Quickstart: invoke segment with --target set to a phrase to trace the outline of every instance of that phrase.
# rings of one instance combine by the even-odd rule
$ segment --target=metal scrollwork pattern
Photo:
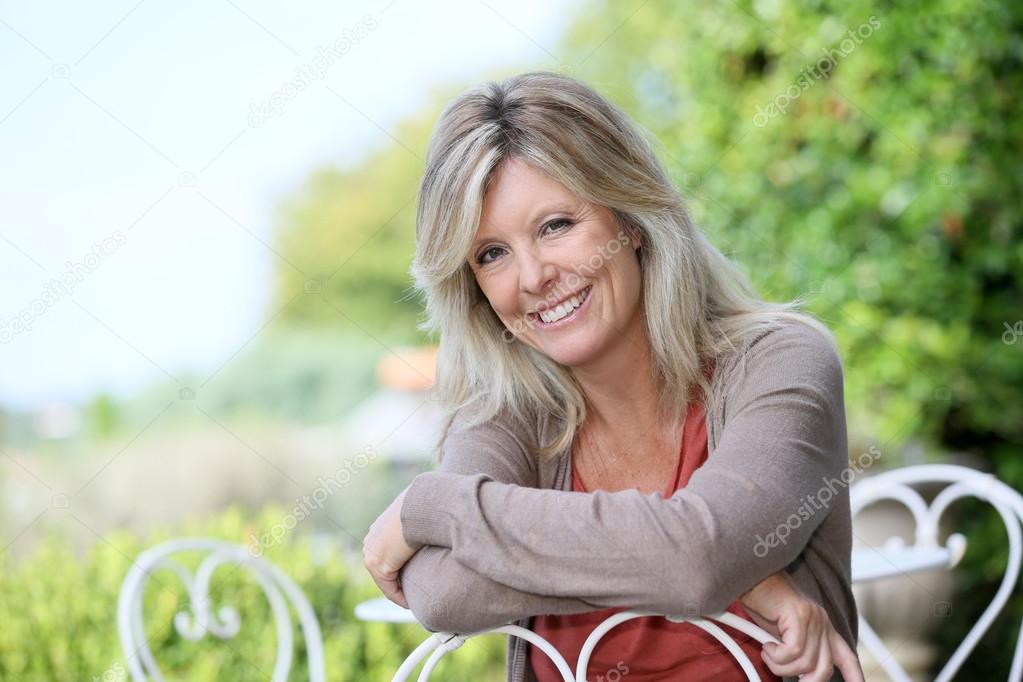
[[[241,617],[236,608],[224,605],[215,610],[210,595],[210,585],[213,574],[219,566],[233,565],[253,576],[268,599],[275,622],[277,637],[277,651],[271,679],[275,682],[285,682],[291,668],[294,648],[294,633],[291,609],[297,614],[300,629],[306,644],[311,682],[324,682],[325,672],[322,638],[317,619],[301,589],[284,573],[268,561],[251,555],[245,546],[209,538],[180,538],[165,542],[143,552],[132,565],[121,588],[118,604],[118,625],[120,638],[130,674],[136,682],[147,680],[163,682],[164,678],[149,646],[144,629],[143,595],[150,577],[159,570],[169,571],[179,578],[188,593],[189,610],[177,613],[173,620],[176,631],[184,638],[195,641],[209,634],[224,640],[237,636],[241,626]],[[196,551],[208,553],[193,574],[172,556],[179,553]]]

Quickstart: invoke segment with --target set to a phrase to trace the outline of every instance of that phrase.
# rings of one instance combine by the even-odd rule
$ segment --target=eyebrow
[[[564,201],[558,201],[543,206],[532,214],[528,222],[531,226],[537,224],[542,217],[556,213],[571,213],[577,210],[575,206]],[[484,236],[475,240],[471,247],[471,251],[475,251],[479,246],[494,238],[491,236]]]

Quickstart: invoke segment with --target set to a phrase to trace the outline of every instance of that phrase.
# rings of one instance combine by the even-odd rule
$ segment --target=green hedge
[[[183,535],[200,535],[244,543],[253,529],[268,527],[284,513],[282,509],[266,508],[257,520],[235,508],[214,519],[143,539],[126,532],[113,533],[76,553],[63,538],[53,535],[39,542],[28,556],[14,559],[9,551],[0,555],[0,680],[39,681],[70,680],[128,680],[127,667],[117,634],[117,600],[121,584],[138,553],[168,538]],[[291,576],[305,593],[315,611],[323,633],[328,680],[389,680],[398,666],[427,633],[417,625],[365,624],[353,618],[355,604],[380,594],[354,556],[346,560],[337,548],[314,547],[307,537],[267,550],[263,556]],[[241,616],[241,630],[235,638],[224,641],[208,636],[197,643],[180,637],[173,625],[174,614],[187,610],[187,595],[179,579],[166,569],[153,574],[145,594],[146,630],[151,647],[168,680],[269,680],[274,661],[276,638],[272,616],[263,592],[251,576],[228,565],[214,572],[211,593],[215,610],[223,606],[236,606]],[[493,635],[472,641],[446,658],[437,671],[438,679],[503,680],[504,636]],[[296,650],[290,680],[309,679],[296,619]],[[201,556],[182,554],[182,563],[194,570]]]

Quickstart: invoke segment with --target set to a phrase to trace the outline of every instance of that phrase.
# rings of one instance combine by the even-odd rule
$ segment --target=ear
[[[644,242],[642,230],[635,225],[619,211],[615,210],[615,215],[619,229],[624,231],[630,245],[634,251],[638,251],[642,246]],[[621,232],[619,232],[619,238],[621,238]]]
[[[640,230],[631,224],[627,224],[625,228],[631,245],[634,250],[640,249],[644,244],[643,236]]]

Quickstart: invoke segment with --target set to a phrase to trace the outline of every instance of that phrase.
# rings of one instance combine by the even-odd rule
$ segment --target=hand
[[[838,668],[846,682],[863,682],[864,676],[856,654],[832,626],[826,611],[816,603],[795,589],[782,570],[767,578],[741,597],[740,601],[755,623],[780,639],[782,644],[767,643],[763,648],[762,657],[772,672],[780,676],[796,676],[808,682],[827,682],[831,677],[834,666]]]
[[[404,498],[408,488],[407,486],[379,517],[373,522],[363,542],[363,561],[371,576],[387,598],[405,608],[409,608],[399,581],[400,570],[416,552],[405,542],[402,530],[400,514]]]

